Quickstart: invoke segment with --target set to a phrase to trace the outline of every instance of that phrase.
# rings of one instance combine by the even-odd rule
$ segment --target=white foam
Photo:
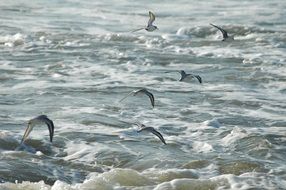
[[[239,176],[237,176],[230,174],[222,175],[208,179],[197,179],[199,180],[191,179],[175,179],[169,182],[162,183],[158,185],[154,190],[162,190],[166,189],[173,190],[177,189],[188,190],[194,190],[203,188],[204,189],[236,189],[245,190],[253,188],[279,189],[283,189],[286,181],[284,181],[271,175],[262,175],[258,173],[246,173]]]
[[[213,120],[208,120],[202,123],[204,124],[202,125],[209,126],[216,128],[220,128],[221,126],[221,125],[217,119],[215,118],[211,119]]]
[[[112,190],[117,187],[121,187],[127,186],[125,187],[140,186],[146,186],[154,184],[151,180],[144,176],[134,170],[128,169],[121,169],[117,168],[119,169],[113,169],[109,171],[102,174],[98,174],[96,173],[90,174],[88,179],[87,179],[82,183],[71,185],[58,181],[56,182],[52,188],[52,190],[70,189],[77,190],[88,189],[92,188],[107,190]]]
[[[191,178],[195,179],[199,178],[199,176],[197,172],[195,170],[191,169],[167,169],[163,170],[152,168],[151,169],[145,170],[142,174],[157,182],[159,182],[161,183],[166,181],[170,181],[174,179],[185,178]]]
[[[11,131],[1,130],[0,133],[0,139],[1,139],[9,143],[18,143],[18,135],[16,135],[12,132]]]
[[[240,139],[244,138],[244,137],[248,136],[248,135],[247,131],[243,129],[238,127],[234,127],[230,133],[223,138],[222,137],[221,141],[224,146],[228,146],[234,143]]]
[[[37,182],[7,183],[0,184],[0,188],[7,190],[25,189],[54,190],[67,190],[98,189],[107,190],[131,188],[136,187],[146,188],[151,187],[155,190],[166,190],[164,189],[172,190],[179,189],[186,190],[209,189],[236,189],[245,190],[253,188],[279,189],[283,189],[286,184],[282,179],[271,174],[264,174],[252,172],[250,173],[245,173],[239,176],[236,176],[232,174],[226,174],[206,179],[195,179],[198,177],[189,170],[168,170],[158,174],[155,172],[151,173],[147,172],[140,173],[130,169],[117,169],[112,169],[109,171],[101,174],[97,173],[91,173],[83,183],[70,184],[60,181],[56,181],[53,186],[46,185],[43,181]]]
[[[191,28],[183,27],[182,27],[178,29],[176,33],[176,35],[181,36],[188,36],[190,34]]]
[[[174,179],[174,180],[157,185],[155,189],[153,190],[166,190],[166,189],[170,190],[174,190],[178,189],[183,190],[188,190],[207,189],[215,189],[220,186],[227,187],[228,187],[228,185],[227,180],[203,180],[185,179]],[[219,184],[221,185],[218,185]]]
[[[268,175],[253,172],[249,173],[245,173],[239,176],[228,174],[216,177],[213,177],[219,179],[223,178],[227,179],[230,185],[230,189],[240,189],[245,190],[253,188],[259,188],[276,189],[280,189],[285,187],[286,182],[279,178],[269,174]]]
[[[48,81],[45,81],[37,80],[35,81],[30,81],[26,83],[26,82],[21,83],[17,84],[12,87],[15,91],[16,88],[17,90],[20,89],[25,89],[29,87],[36,88],[40,89],[49,87],[49,85]]]
[[[23,34],[19,33],[12,35],[0,36],[0,44],[4,44],[6,46],[11,47],[18,46],[24,44],[25,38],[25,36]]]
[[[193,150],[200,153],[206,153],[215,151],[215,150],[212,145],[206,142],[194,141],[192,145]]]
[[[43,156],[44,154],[40,151],[36,151],[35,155],[39,156]]]
[[[21,189],[38,190],[51,190],[51,188],[50,186],[45,184],[44,181],[36,182],[29,182],[25,181],[21,183],[17,183],[17,181],[14,182],[16,183],[6,183],[0,184],[0,188],[6,190],[17,190]]]
[[[224,58],[239,58],[243,57],[243,55],[240,49],[236,49],[232,47],[228,46],[228,47],[223,46],[219,47],[215,46],[216,47],[210,46],[204,46],[206,47],[192,48],[193,53],[198,56],[201,57],[208,56],[206,57]]]
[[[130,35],[130,33],[108,33],[106,34],[101,36],[100,34],[99,37],[102,38],[103,38],[108,41],[124,41],[128,42],[137,41],[138,39],[139,38],[134,35]]]

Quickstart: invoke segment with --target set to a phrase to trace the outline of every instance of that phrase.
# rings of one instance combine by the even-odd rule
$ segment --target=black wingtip
[[[198,74],[196,77],[200,83],[202,83],[202,79]]]
[[[50,123],[47,123],[50,135],[50,142],[54,141],[53,140],[54,132],[54,125],[53,121],[48,118],[47,117],[47,121]]]

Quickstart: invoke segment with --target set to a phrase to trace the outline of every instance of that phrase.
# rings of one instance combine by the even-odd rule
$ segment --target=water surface
[[[0,2],[0,189],[122,189],[284,189],[286,185],[286,118],[286,71],[285,67],[286,55],[286,3],[282,0],[263,1],[257,0],[240,2],[235,0],[223,1],[184,1],[186,0],[152,2],[123,0],[115,1],[88,1],[70,0],[62,1],[33,1],[16,0]],[[40,114],[45,114],[55,122],[54,142],[50,144],[47,126],[36,126],[24,146],[19,146],[28,120]],[[151,134],[137,134],[137,128],[131,122],[140,122],[157,129],[164,135],[167,145]],[[132,96],[120,103],[119,100],[131,91],[144,87],[155,95],[155,106],[153,110],[146,96]],[[133,33],[127,32],[146,25],[149,9],[157,15],[155,23],[160,30],[150,33],[144,31]],[[221,34],[208,23],[214,23],[226,29],[230,35],[235,35],[235,41],[229,43],[221,42]],[[193,78],[178,83],[179,73],[164,72],[182,70],[202,76],[203,84]]]

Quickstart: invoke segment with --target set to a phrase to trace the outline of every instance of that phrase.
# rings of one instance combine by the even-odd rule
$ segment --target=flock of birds
[[[28,121],[28,125],[21,141],[21,144],[25,142],[35,125],[46,124],[48,127],[50,138],[50,142],[52,142],[54,134],[54,125],[53,121],[49,119],[46,115],[40,115]],[[142,89],[132,91],[119,101],[120,102],[121,102],[125,99],[131,95],[135,96],[138,94],[144,94],[148,96],[150,100],[152,106],[154,109],[155,103],[154,95],[146,89],[144,88],[140,88]],[[151,132],[152,133],[158,137],[162,142],[162,143],[166,144],[166,143],[162,135],[162,134],[152,127],[147,127],[143,124],[137,123],[133,123],[139,127],[138,133],[145,131]],[[155,21],[155,16],[150,10],[149,12],[149,18],[150,16],[148,23],[146,27],[137,29],[130,32],[136,32],[144,29],[149,32],[151,32],[156,30],[159,28],[152,23]],[[202,83],[202,78],[198,75],[187,73],[183,70],[179,71],[167,71],[164,73],[175,72],[179,72],[181,76],[182,77],[178,80],[181,81],[185,80],[188,77],[195,78],[200,82],[198,83]],[[234,40],[233,36],[229,36],[226,30],[225,30],[220,27],[213,24],[209,24],[212,26],[216,28],[222,33],[222,37],[223,37],[222,41],[229,41]]]

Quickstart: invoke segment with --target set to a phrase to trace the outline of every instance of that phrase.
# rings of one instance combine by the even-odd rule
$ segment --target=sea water
[[[184,190],[211,189],[286,189],[286,7],[285,0],[253,0],[249,1],[221,0],[189,1],[185,0],[169,1],[116,0],[104,1],[70,0],[59,1],[55,0],[30,1],[24,0],[6,1],[2,0],[0,4],[0,180],[0,189],[11,190],[19,189],[44,190],[108,189],[125,190],[132,189],[141,190],[150,189],[163,190],[180,189]],[[47,115],[55,124],[54,140],[50,144],[47,126],[37,124],[25,143],[20,145],[28,120],[42,114]],[[155,128],[165,137],[166,146],[155,136],[148,133],[137,133],[138,127],[132,124],[137,122]],[[143,94],[130,96],[122,102],[118,101],[132,91],[142,88],[148,89],[155,96],[155,109],[151,105],[149,99]],[[142,31],[131,33],[134,29],[145,27],[149,18],[148,11],[153,11],[156,17],[154,24],[160,29],[153,32]],[[236,39],[231,42],[222,42],[222,34],[208,23],[213,23],[227,30]],[[179,83],[180,69],[201,76],[202,84],[192,77]]]

